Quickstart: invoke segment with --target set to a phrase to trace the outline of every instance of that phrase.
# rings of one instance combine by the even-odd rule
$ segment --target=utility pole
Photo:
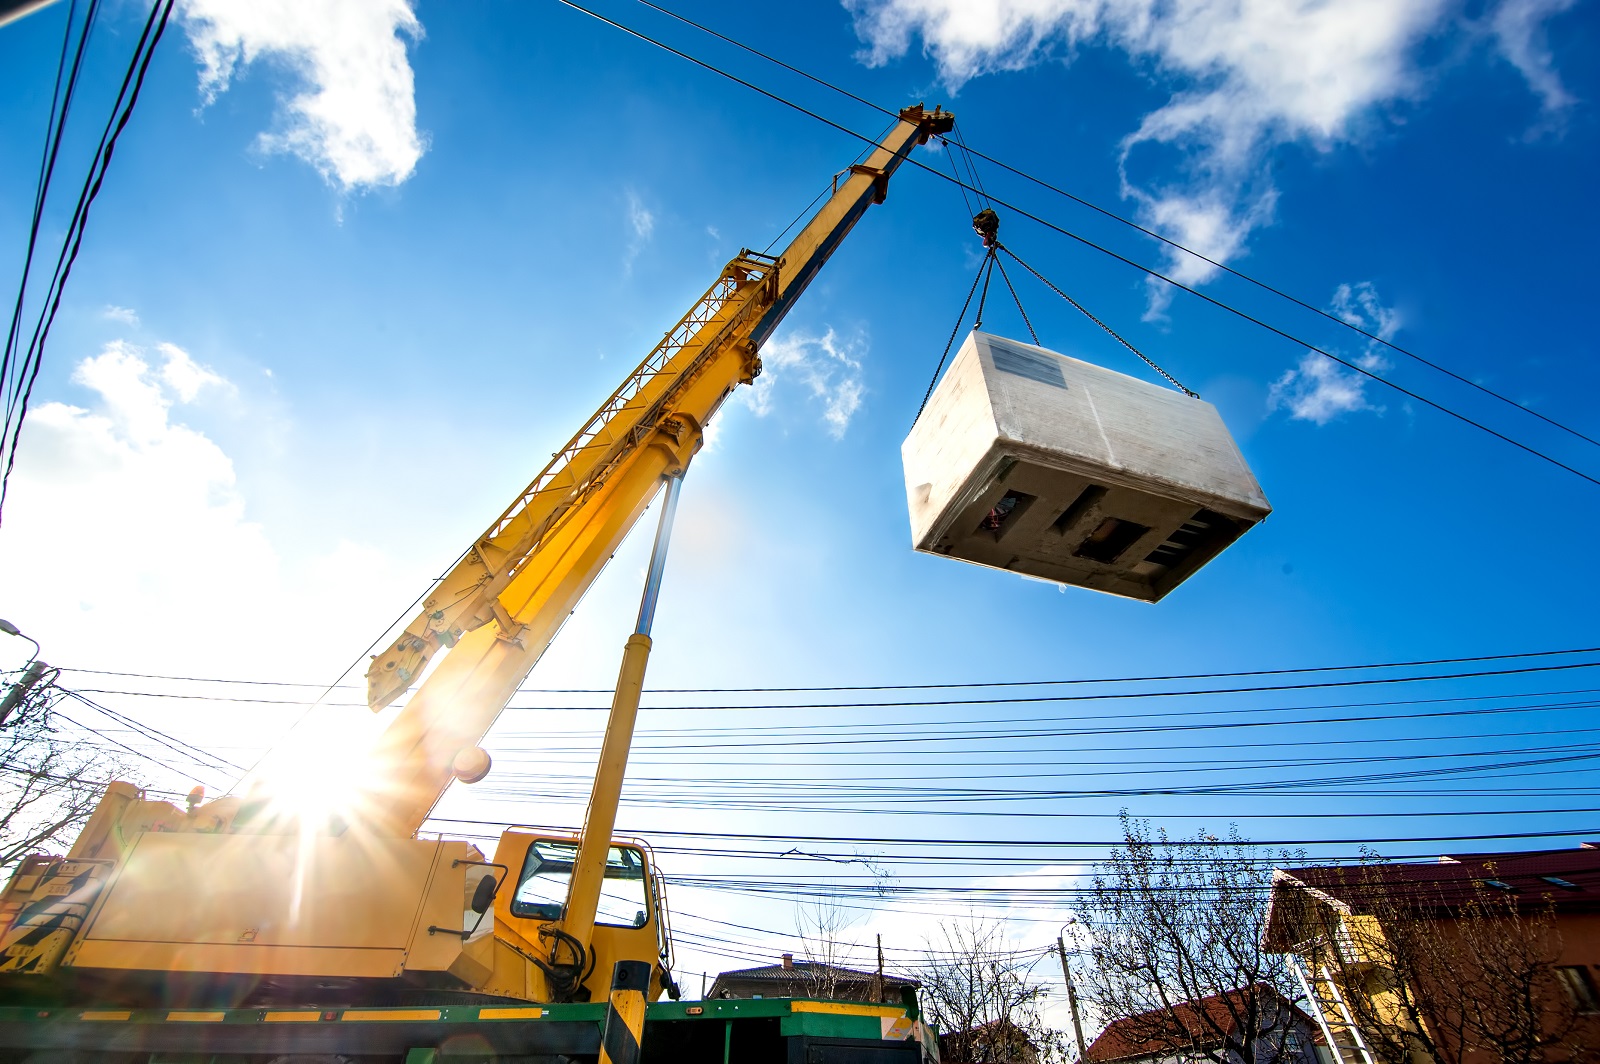
[[[30,663],[19,679],[11,685],[9,690],[0,702],[0,727],[4,727],[7,719],[11,714],[28,696],[49,667],[45,662],[37,659]]]
[[[884,1000],[884,957],[881,932],[876,936],[877,946],[877,968],[874,987],[873,1001],[880,1003]]]
[[[0,703],[0,727],[4,726],[7,719],[29,695],[50,667],[43,661],[39,659],[40,647],[37,641],[24,633],[9,621],[0,619],[0,633],[22,638],[33,644],[34,652],[20,678],[12,684]]]
[[[1063,972],[1078,1051],[1080,1064],[1085,1059],[1086,1051],[1078,1004],[1062,936],[1057,937],[1058,952]]]

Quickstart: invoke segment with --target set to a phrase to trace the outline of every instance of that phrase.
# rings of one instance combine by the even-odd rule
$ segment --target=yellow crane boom
[[[869,205],[883,201],[889,178],[915,145],[950,128],[950,115],[917,107],[902,110],[898,124],[863,162],[840,174],[830,198],[776,259],[746,250],[732,260],[702,297],[435,587],[395,642],[373,659],[367,675],[369,705],[377,711],[403,695],[439,651],[449,651],[380,739],[375,776],[386,790],[381,803],[386,833],[409,834],[419,826],[453,779],[473,776],[485,763],[476,746],[667,476],[682,473],[701,444],[705,424],[737,385],[751,382],[760,370],[759,349]]]
[[[209,1003],[339,1001],[382,1004],[448,990],[490,999],[544,1002],[602,998],[616,962],[646,973],[651,997],[672,985],[663,900],[645,844],[611,839],[649,647],[648,628],[666,535],[661,536],[639,625],[629,638],[582,835],[559,837],[512,828],[489,860],[469,842],[415,837],[452,780],[475,782],[490,770],[479,743],[662,484],[676,484],[701,445],[706,424],[736,387],[760,373],[759,349],[869,205],[884,201],[889,178],[917,144],[952,128],[950,114],[911,106],[862,162],[835,176],[833,192],[779,256],[743,251],[424,599],[421,610],[368,670],[369,705],[379,711],[417,687],[378,740],[348,815],[319,822],[276,814],[255,792],[203,802],[197,792],[184,810],[113,782],[67,858],[29,857],[0,894],[0,985],[35,998]]]

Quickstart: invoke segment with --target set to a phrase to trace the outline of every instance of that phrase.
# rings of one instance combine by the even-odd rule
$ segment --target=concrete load
[[[974,331],[966,340],[902,446],[914,549],[1053,581],[1156,602],[1263,518],[1272,509],[1214,407],[1206,402],[1045,349]]]

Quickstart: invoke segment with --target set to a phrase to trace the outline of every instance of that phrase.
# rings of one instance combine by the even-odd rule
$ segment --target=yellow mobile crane
[[[171,1045],[225,1059],[240,1045],[291,1061],[298,1047],[353,1056],[391,1045],[370,1032],[416,1028],[406,1052],[451,1044],[465,1032],[486,1046],[583,1056],[593,1013],[573,1031],[530,1042],[505,1033],[515,1018],[550,1020],[565,1004],[605,1000],[618,962],[632,962],[649,999],[674,991],[665,900],[646,844],[611,838],[650,645],[649,631],[679,481],[702,442],[705,425],[734,390],[760,373],[759,349],[868,207],[884,200],[889,178],[917,145],[952,128],[950,113],[908,106],[866,159],[835,176],[832,194],[778,257],[741,250],[706,292],[425,598],[420,611],[368,670],[368,699],[375,712],[398,700],[430,670],[381,736],[348,820],[287,816],[259,790],[178,806],[149,799],[127,782],[111,784],[67,857],[29,857],[0,894],[0,1061],[67,1045],[79,1052]],[[491,759],[478,745],[613,552],[663,486],[667,492],[637,629],[628,639],[582,833],[569,837],[508,829],[489,858],[467,842],[416,836],[451,781],[476,782],[488,774]],[[252,1038],[176,1037],[185,1022],[226,1034],[238,1015],[255,1015]],[[750,1039],[728,1014],[722,1058],[761,1059],[732,1051]],[[866,1018],[906,1037],[908,1017],[892,1009]],[[359,1045],[346,1045],[325,1030],[365,1031]],[[451,1028],[450,1007],[477,1010]]]

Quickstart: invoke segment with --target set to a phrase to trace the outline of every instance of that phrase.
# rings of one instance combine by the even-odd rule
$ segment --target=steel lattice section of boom
[[[726,266],[712,286],[438,584],[394,643],[374,658],[368,673],[369,703],[376,711],[399,699],[442,649],[449,649],[379,740],[371,768],[371,826],[381,834],[409,835],[419,827],[453,778],[480,778],[488,763],[476,746],[668,475],[681,475],[699,447],[704,427],[734,388],[760,373],[759,349],[869,206],[884,201],[889,178],[917,145],[950,129],[951,115],[910,106],[866,160],[841,173],[832,192],[777,259],[745,250]]]

